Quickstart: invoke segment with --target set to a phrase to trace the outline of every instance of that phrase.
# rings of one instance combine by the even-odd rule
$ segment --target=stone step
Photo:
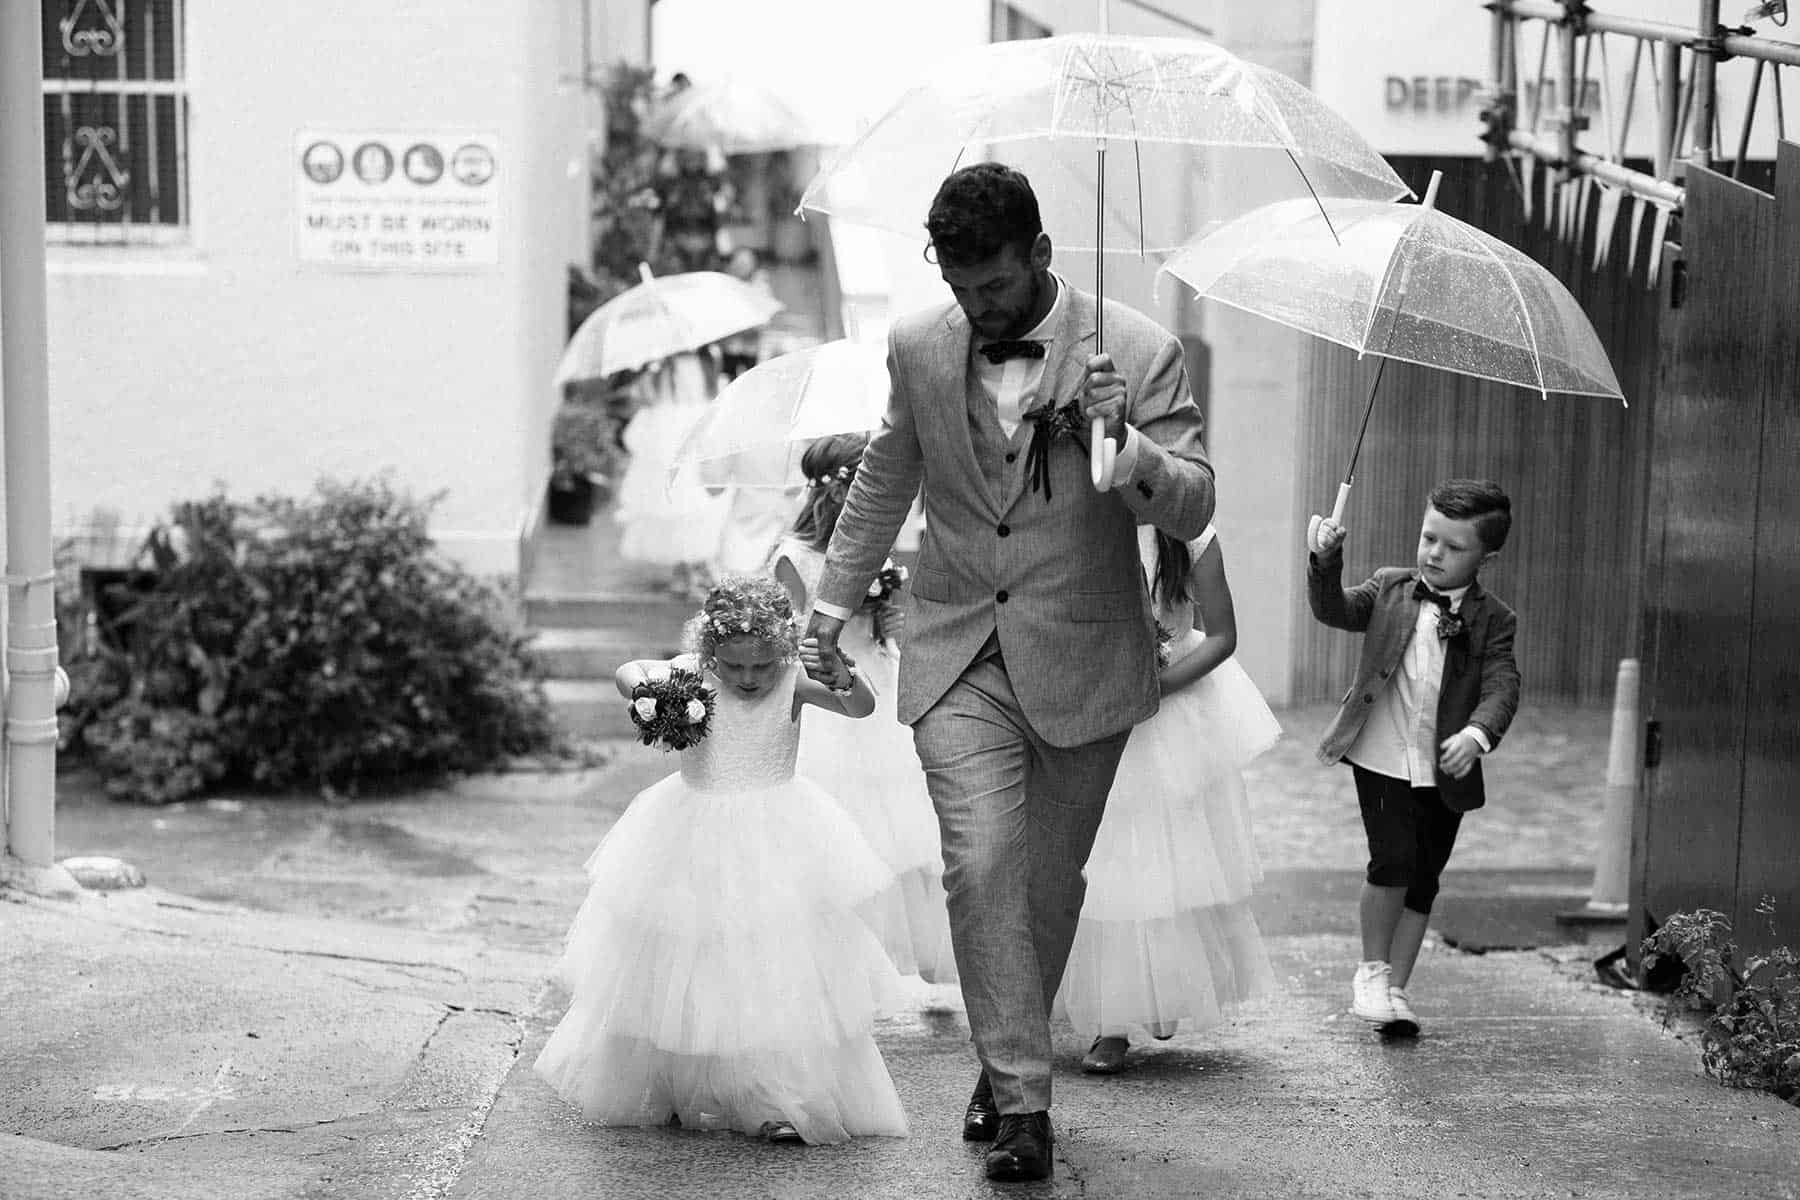
[[[628,634],[678,638],[681,628],[697,609],[697,603],[673,596],[632,592],[534,592],[525,595],[524,618],[527,626],[535,630],[580,629],[618,631]]]
[[[544,686],[559,727],[568,735],[579,740],[636,737],[636,728],[632,723],[625,704],[609,677],[606,681],[588,680],[548,679]]]
[[[666,629],[638,632],[627,629],[549,628],[533,632],[532,651],[548,679],[571,680],[610,680],[621,663],[640,658],[669,658],[679,652],[679,628],[672,633]]]

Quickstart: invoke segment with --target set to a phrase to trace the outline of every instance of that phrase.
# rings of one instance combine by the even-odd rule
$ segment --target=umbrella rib
[[[1359,355],[1368,352],[1370,339],[1381,308],[1381,301],[1390,278],[1403,257],[1405,244],[1410,241],[1411,225],[1410,221],[1398,238],[1393,252],[1389,254],[1381,277],[1377,283],[1371,299],[1370,314],[1361,339],[1362,345],[1358,347]],[[1394,328],[1391,327],[1383,349],[1375,352],[1385,356],[1387,346],[1391,345]],[[1397,327],[1398,317],[1398,305],[1397,301],[1393,326]],[[1402,289],[1402,299],[1404,292],[1404,283]]]
[[[1492,248],[1476,240],[1476,244],[1501,272],[1518,305],[1518,320],[1527,343],[1530,361],[1537,378],[1540,395],[1547,399],[1547,390],[1545,386],[1541,359],[1542,354],[1523,295],[1512,273]]]

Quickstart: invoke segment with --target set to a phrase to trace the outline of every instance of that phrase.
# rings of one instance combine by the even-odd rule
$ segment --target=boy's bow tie
[[[1044,357],[1046,352],[1044,342],[1025,339],[1006,339],[989,342],[980,346],[979,351],[992,364],[998,365],[1012,358],[1040,359]]]
[[[1412,594],[1416,600],[1428,601],[1437,605],[1447,613],[1453,601],[1449,595],[1433,590],[1421,580],[1416,582]]]

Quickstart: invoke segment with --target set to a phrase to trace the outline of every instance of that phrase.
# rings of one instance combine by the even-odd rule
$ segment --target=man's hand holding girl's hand
[[[847,692],[854,686],[853,661],[838,648],[834,639],[827,641],[810,632],[800,643],[800,661],[810,677],[835,692]]]

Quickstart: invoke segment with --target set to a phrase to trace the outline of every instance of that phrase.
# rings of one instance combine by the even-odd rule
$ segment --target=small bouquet
[[[1174,630],[1158,622],[1155,627],[1155,648],[1156,664],[1159,671],[1168,667],[1172,658],[1172,645],[1174,638]]]
[[[699,743],[707,735],[714,706],[714,695],[697,672],[673,667],[666,679],[641,682],[633,690],[629,711],[641,742],[647,746],[661,744],[665,750],[685,750]]]
[[[907,569],[889,558],[871,582],[861,606],[871,617],[875,641],[880,644],[898,636],[904,626],[904,613],[900,606],[900,599],[909,577]]]
[[[1087,453],[1086,429],[1087,425],[1076,402],[1071,401],[1059,407],[1044,405],[1026,412],[1023,418],[1033,425],[1033,433],[1026,454],[1027,474],[1032,492],[1042,491],[1047,502],[1052,498],[1050,459],[1050,450],[1058,439],[1069,439]]]

